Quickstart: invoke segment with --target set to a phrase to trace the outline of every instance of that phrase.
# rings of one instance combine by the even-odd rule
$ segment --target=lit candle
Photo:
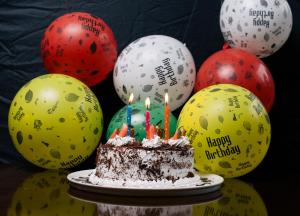
[[[165,133],[165,140],[168,140],[169,138],[169,120],[170,110],[168,102],[168,93],[166,93],[165,96],[165,108],[164,112],[165,110],[164,121],[164,126],[165,128],[164,127]]]
[[[130,136],[131,128],[131,123],[132,109],[131,104],[133,100],[134,96],[133,93],[131,93],[129,98],[129,102],[127,106],[127,123],[128,127],[127,136]]]
[[[150,133],[149,135],[150,125],[150,110],[149,112],[150,106],[150,99],[148,96],[145,101],[146,111],[145,115],[146,119],[146,138],[149,139],[150,139]]]

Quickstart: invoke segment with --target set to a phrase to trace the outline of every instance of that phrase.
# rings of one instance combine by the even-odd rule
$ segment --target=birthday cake
[[[137,184],[143,186],[162,186],[183,185],[187,184],[191,181],[200,180],[199,176],[194,174],[194,150],[191,146],[188,138],[177,133],[170,139],[166,140],[161,139],[161,137],[155,133],[148,139],[144,139],[141,143],[130,136],[124,136],[124,133],[115,133],[106,143],[99,146],[97,150],[96,168],[88,180],[95,184],[111,184],[121,186],[136,186]]]

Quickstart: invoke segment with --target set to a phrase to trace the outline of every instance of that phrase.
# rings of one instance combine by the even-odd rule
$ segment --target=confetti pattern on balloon
[[[184,44],[173,38],[162,35],[150,35],[136,40],[127,46],[120,55],[115,66],[113,78],[115,88],[117,93],[124,103],[128,103],[128,98],[132,92],[138,100],[144,101],[148,97],[157,103],[164,103],[164,98],[165,92],[169,92],[170,104],[170,109],[174,110],[182,105],[188,98],[193,89],[195,82],[195,66],[193,58],[190,52]]]
[[[15,147],[27,160],[40,167],[52,169],[74,167],[90,156],[99,143],[103,128],[103,117],[100,105],[96,97],[88,87],[77,79],[65,75],[53,74],[49,74],[35,78],[23,86],[18,92],[12,102],[9,112],[9,131]]]
[[[108,25],[101,19],[88,13],[75,12],[63,15],[52,22],[45,31],[41,44],[41,51],[44,64],[48,72],[65,74],[76,78],[91,86],[96,85],[106,78],[113,69],[117,58],[117,44],[112,31]]]
[[[279,50],[289,37],[292,27],[292,13],[288,1],[284,0],[229,0],[225,0],[222,5],[220,16],[220,26],[224,39],[228,42],[231,47],[241,48],[254,54],[261,58],[266,57]]]
[[[64,215],[79,215],[88,216],[93,215],[97,211],[96,204],[94,204],[75,199],[68,195],[69,185],[67,178],[67,171],[44,171],[46,172],[37,173],[30,176],[25,179],[16,190],[13,196],[9,207],[7,211],[7,216],[23,216],[27,215],[36,216],[41,215],[45,216]]]
[[[142,141],[146,136],[145,127],[145,114],[146,110],[145,105],[143,102],[136,102],[131,105],[132,107],[132,125],[134,128],[134,137],[138,140]],[[118,128],[121,129],[122,125],[126,123],[127,115],[127,106],[125,106],[122,108],[114,115],[109,124],[106,135],[107,141],[110,137],[110,136],[114,131],[114,130]],[[150,107],[150,112],[151,116],[150,123],[156,126],[159,126],[160,130],[164,128],[164,106],[160,104],[158,104],[152,103]],[[176,118],[171,112],[169,118],[170,119],[169,123],[170,127],[170,134],[174,134],[176,130],[177,119]]]
[[[240,180],[236,179],[226,179],[223,184],[221,190],[222,194],[222,198],[211,202],[208,204],[203,204],[193,205],[193,215],[238,215],[248,215],[267,216],[268,214],[267,209],[263,200],[257,191],[250,185]]]
[[[271,110],[275,97],[275,88],[272,76],[269,70],[263,62],[253,54],[244,51],[240,49],[233,48],[219,51],[210,56],[201,66],[197,74],[196,82],[195,87],[195,91],[198,91],[208,86],[218,84],[226,83],[238,85],[248,89],[256,95],[261,101],[265,107],[267,111]]]
[[[254,94],[242,87],[230,84],[221,84],[208,87],[200,91],[190,98],[183,108],[178,119],[178,128],[182,127],[187,131],[186,133],[192,145],[195,149],[195,167],[202,172],[215,173],[224,176],[225,178],[241,176],[253,170],[258,166],[265,156],[269,147],[271,134],[271,127],[268,115],[264,107]]]

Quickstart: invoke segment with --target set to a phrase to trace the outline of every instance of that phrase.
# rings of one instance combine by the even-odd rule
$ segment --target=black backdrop
[[[119,53],[128,44],[137,38],[152,34],[162,34],[171,36],[187,44],[194,57],[197,69],[208,56],[222,47],[223,40],[219,25],[219,16],[222,0],[207,1],[203,0],[87,0],[42,0],[38,1],[30,0],[19,1],[15,0],[0,1],[0,163],[12,163],[31,168],[32,166],[23,159],[13,147],[8,133],[7,118],[10,104],[14,96],[21,86],[33,78],[46,73],[41,60],[39,45],[45,29],[57,17],[69,12],[79,11],[88,12],[103,19],[111,27],[117,40]],[[299,145],[300,115],[297,105],[300,91],[297,85],[300,80],[298,75],[299,71],[298,63],[300,43],[300,2],[296,0],[289,0],[293,15],[293,28],[289,40],[277,53],[263,60],[267,65],[272,73],[276,87],[276,100],[270,115],[272,126],[272,138],[270,147],[266,157],[256,170],[246,176],[259,178],[278,174],[278,171],[296,173],[300,172]],[[105,123],[104,134],[108,123],[115,112],[124,105],[115,92],[111,75],[105,81],[92,88],[100,102],[104,113]],[[86,161],[78,168],[94,167],[94,154]],[[173,113],[178,116],[181,107]]]

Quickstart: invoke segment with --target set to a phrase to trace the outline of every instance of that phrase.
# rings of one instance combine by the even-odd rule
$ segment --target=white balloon
[[[289,37],[292,27],[292,13],[289,5],[286,0],[225,0],[222,5],[220,15],[220,24],[224,39],[228,42],[230,46],[243,49],[256,55],[261,58],[266,57],[279,50]]]
[[[164,103],[164,98],[165,92],[168,92],[170,109],[174,110],[182,105],[189,98],[194,86],[196,73],[195,72],[195,66],[193,58],[190,52],[184,44],[177,40],[171,37],[162,35],[150,35],[136,40],[127,46],[118,57],[113,74],[113,79],[115,88],[120,98],[126,103],[128,103],[128,99],[131,93],[133,93],[135,99],[143,101],[148,97],[150,97],[151,101],[158,103]]]

